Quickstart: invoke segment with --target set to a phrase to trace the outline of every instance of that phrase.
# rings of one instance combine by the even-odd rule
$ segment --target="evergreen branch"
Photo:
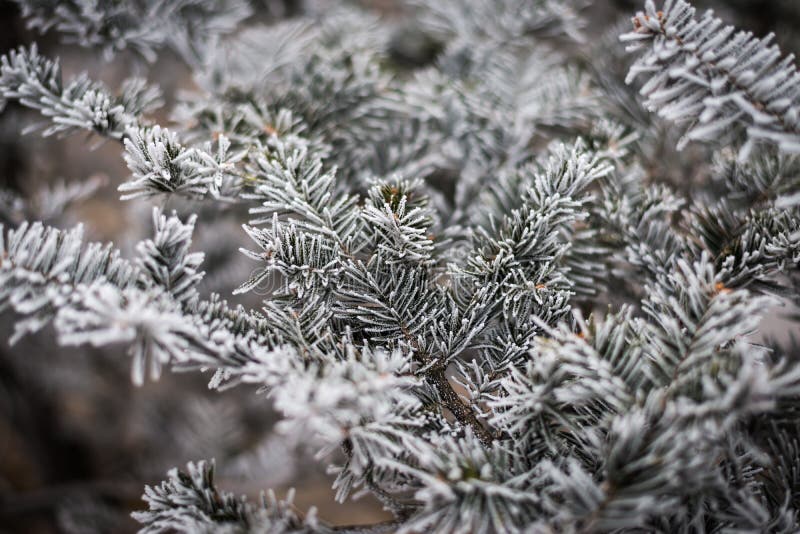
[[[21,47],[8,53],[0,58],[0,107],[4,107],[7,101],[14,100],[23,105],[37,110],[50,121],[52,125],[33,127],[43,129],[43,136],[71,133],[77,130],[86,130],[116,139],[123,138],[127,129],[138,124],[140,116],[161,104],[160,91],[145,84],[142,80],[132,79],[123,84],[119,96],[112,95],[103,85],[92,81],[84,74],[64,84],[59,63],[42,57],[35,44],[29,48]]]
[[[16,0],[29,27],[37,29],[43,33],[52,28],[63,34],[66,42],[74,42],[82,46],[101,49],[106,59],[110,59],[116,54],[126,49],[132,49],[151,62],[155,61],[157,50],[163,47],[169,47],[179,54],[190,64],[196,64],[204,57],[205,47],[217,37],[231,32],[252,12],[247,2],[236,0],[215,0],[211,2],[192,0],[182,0],[170,2],[160,0],[119,3],[78,0],[61,1],[45,0]]]
[[[320,524],[313,510],[303,519],[293,507],[293,492],[289,493],[286,500],[278,500],[273,491],[263,496],[261,506],[250,505],[243,497],[239,498],[230,493],[218,490],[214,480],[214,462],[208,463],[202,461],[196,464],[188,463],[186,473],[173,469],[169,471],[168,478],[158,486],[147,486],[143,497],[149,506],[149,510],[132,514],[134,518],[143,525],[142,532],[153,534],[174,531],[213,532],[250,532],[265,531],[287,533],[331,532],[332,530]]]
[[[700,20],[695,18],[695,9],[683,0],[667,0],[662,10],[657,10],[653,0],[647,0],[646,9],[634,18],[634,31],[623,36],[623,40],[631,43],[629,50],[636,51],[647,47],[646,52],[632,67],[628,78],[629,82],[641,73],[649,77],[642,90],[647,106],[671,121],[693,122],[680,145],[684,145],[691,140],[713,140],[731,129],[744,130],[747,140],[740,152],[740,158],[745,159],[756,142],[775,143],[782,151],[793,153],[800,151],[800,78],[792,56],[782,57],[778,47],[770,44],[774,36],[758,39],[749,32],[736,32],[732,26],[723,27],[723,22],[708,11]]]

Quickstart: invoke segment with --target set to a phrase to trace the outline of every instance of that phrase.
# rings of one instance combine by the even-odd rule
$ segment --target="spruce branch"
[[[247,155],[244,151],[234,154],[229,154],[230,143],[226,137],[219,136],[216,154],[212,153],[210,145],[204,148],[185,147],[179,142],[177,134],[157,126],[127,130],[124,141],[125,151],[125,161],[133,175],[131,180],[120,185],[118,189],[123,193],[122,199],[127,200],[163,194],[174,194],[192,197],[201,197],[208,194],[219,197],[231,180],[237,181],[239,176],[234,165]]]
[[[52,327],[54,343],[127,350],[136,385],[169,369],[206,372],[213,390],[244,386],[264,393],[260,401],[209,406],[190,397],[177,431],[157,427],[152,463],[159,448],[182,454],[198,444],[212,457],[216,448],[251,479],[289,454],[309,453],[328,470],[338,502],[371,493],[393,517],[371,525],[330,525],[271,494],[254,503],[218,488],[212,462],[192,463],[145,490],[146,510],[134,514],[144,532],[592,532],[797,531],[800,525],[797,429],[800,374],[797,343],[770,342],[776,316],[796,327],[800,234],[796,68],[772,43],[725,27],[711,13],[700,19],[684,0],[667,0],[660,12],[650,0],[624,40],[642,53],[629,78],[641,78],[646,107],[663,114],[666,123],[647,115],[622,79],[625,60],[600,39],[593,54],[581,54],[559,37],[592,30],[577,13],[586,2],[455,0],[409,3],[417,9],[382,19],[347,2],[305,2],[290,20],[244,20],[246,2],[67,2],[48,17],[47,2],[19,2],[38,27],[51,27],[111,54],[131,46],[147,57],[164,47],[177,49],[191,67],[195,86],[176,95],[169,129],[144,118],[157,95],[141,82],[125,83],[118,95],[84,77],[64,83],[57,64],[30,48],[12,51],[0,61],[0,98],[42,112],[48,134],[88,131],[121,140],[131,178],[119,188],[126,199],[175,201],[177,212],[152,210],[153,234],[135,238],[127,258],[110,245],[84,243],[81,227],[60,231],[62,208],[94,191],[97,185],[54,186],[30,197],[0,192],[2,218],[13,226],[0,230],[0,309],[13,312],[17,327],[11,340]],[[31,378],[56,386],[65,378],[47,368],[56,360],[27,359]],[[675,153],[676,127],[689,126],[682,142],[713,137],[716,148]],[[252,423],[257,402],[274,409],[274,435]],[[226,303],[211,287],[233,292],[241,304]],[[57,368],[77,380],[73,358]]]
[[[726,26],[709,11],[699,19],[695,18],[695,8],[683,0],[667,0],[661,10],[657,10],[653,0],[648,0],[645,9],[633,19],[634,31],[622,36],[622,40],[630,43],[629,51],[645,50],[644,55],[631,67],[628,82],[643,74],[648,78],[641,91],[646,98],[646,105],[670,121],[689,122],[689,128],[679,147],[693,140],[712,140],[731,130],[743,132],[747,139],[740,151],[740,159],[745,160],[756,143],[773,144],[791,154],[800,151],[800,93],[797,70],[793,55],[783,57],[778,47],[772,43],[773,34],[759,40],[749,32],[736,32],[732,26]]]
[[[36,29],[43,33],[52,28],[63,34],[65,42],[73,42],[85,47],[99,48],[107,60],[125,49],[133,50],[149,61],[155,61],[158,50],[163,47],[170,47],[190,64],[196,64],[204,57],[207,47],[220,36],[231,32],[252,13],[248,2],[237,0],[215,0],[211,2],[203,2],[195,0],[181,0],[174,2],[159,0],[140,0],[122,3],[101,1],[72,0],[68,1],[36,0],[16,0],[29,27]]]
[[[133,517],[143,525],[142,532],[155,533],[175,531],[216,532],[248,532],[265,531],[287,533],[331,532],[331,530],[320,525],[313,510],[304,518],[299,515],[293,505],[293,491],[285,499],[280,501],[272,491],[262,496],[261,505],[254,505],[230,493],[218,490],[214,481],[215,464],[202,461],[196,464],[188,463],[186,473],[173,469],[169,471],[167,480],[156,486],[147,486],[143,497],[150,507],[148,511],[134,513]]]
[[[72,133],[77,130],[86,130],[115,139],[123,138],[127,129],[138,124],[140,116],[161,105],[161,96],[158,90],[137,79],[128,80],[121,86],[119,95],[113,95],[103,85],[92,81],[84,74],[66,83],[62,79],[59,62],[42,57],[35,44],[28,48],[22,47],[0,57],[0,106],[12,99],[23,105],[37,110],[52,123],[48,126],[42,125],[34,126],[29,129],[42,129],[44,136]]]

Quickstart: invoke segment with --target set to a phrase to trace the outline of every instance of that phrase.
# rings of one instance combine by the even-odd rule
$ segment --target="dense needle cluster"
[[[192,67],[196,89],[178,96],[168,127],[149,118],[162,101],[159,90],[135,78],[114,91],[84,76],[63,80],[58,61],[41,56],[34,45],[6,53],[0,64],[0,100],[39,110],[44,135],[87,131],[119,141],[131,176],[119,188],[123,198],[153,203],[153,234],[125,257],[112,246],[84,242],[81,227],[65,230],[31,221],[0,232],[0,305],[17,316],[15,339],[48,327],[62,345],[127,346],[135,384],[158,378],[164,367],[207,372],[212,388],[257,387],[282,417],[278,429],[317,451],[341,502],[368,491],[393,515],[388,523],[359,527],[359,532],[610,532],[797,531],[800,527],[800,354],[795,344],[761,334],[766,321],[800,304],[800,81],[794,59],[766,39],[727,26],[711,12],[701,16],[684,0],[649,1],[628,26],[587,47],[582,0],[407,0],[402,16],[384,18],[346,2],[308,2],[301,16],[266,22],[253,21],[246,1],[41,2],[17,0],[34,28],[52,28],[109,56],[131,48],[149,61],[170,47]],[[255,503],[216,487],[213,461],[198,461],[145,491],[146,510],[134,513],[144,532],[348,532],[271,494]],[[253,273],[232,293],[257,295],[263,304],[252,310],[205,291],[204,253],[192,251],[194,227],[221,211],[241,217]],[[62,203],[92,191],[62,189]],[[627,75],[626,47],[635,60]]]

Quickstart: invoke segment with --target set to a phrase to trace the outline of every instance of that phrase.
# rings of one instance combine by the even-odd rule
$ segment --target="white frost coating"
[[[695,8],[683,0],[666,0],[662,9],[657,9],[654,0],[648,0],[645,9],[634,18],[634,31],[621,37],[631,51],[643,51],[642,55],[631,68],[628,78],[629,83],[640,76],[647,79],[641,90],[647,107],[671,121],[690,123],[682,144],[692,140],[714,140],[729,134],[733,125],[745,131],[749,142],[742,146],[739,159],[746,160],[755,143],[773,143],[786,153],[800,153],[800,77],[793,56],[783,57],[777,45],[773,44],[774,34],[758,40],[749,32],[737,32],[708,11],[699,19],[695,17]]]

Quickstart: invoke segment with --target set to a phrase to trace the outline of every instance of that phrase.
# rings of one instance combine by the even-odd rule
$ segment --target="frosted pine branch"
[[[41,57],[35,44],[28,48],[13,50],[0,59],[0,105],[12,99],[18,101],[23,105],[37,110],[53,124],[47,126],[39,125],[34,128],[41,128],[44,136],[71,133],[77,130],[89,130],[105,136],[118,139],[123,137],[127,128],[138,124],[139,116],[159,106],[161,102],[159,91],[136,79],[129,80],[121,87],[119,96],[113,95],[102,85],[89,79],[85,74],[65,83],[62,78],[59,62]]]
[[[286,500],[279,500],[273,492],[263,495],[261,505],[254,505],[241,498],[217,488],[214,479],[214,463],[200,462],[196,464],[188,463],[186,473],[173,469],[168,474],[169,479],[158,486],[146,487],[144,497],[150,506],[150,511],[134,513],[134,518],[144,525],[141,531],[147,533],[158,533],[174,531],[211,532],[239,532],[316,533],[333,532],[319,524],[313,512],[305,517],[298,515],[293,505],[291,491]]]
[[[190,396],[193,431],[179,431],[177,453],[232,459],[238,473],[266,473],[295,448],[328,473],[338,502],[371,493],[391,518],[365,526],[332,525],[274,495],[252,502],[217,488],[212,462],[191,463],[144,492],[146,510],[133,514],[144,532],[588,532],[797,531],[800,527],[798,494],[800,369],[797,343],[770,340],[778,316],[791,335],[797,325],[800,254],[797,75],[792,59],[765,40],[726,27],[710,14],[699,19],[686,1],[648,2],[623,40],[642,53],[629,78],[642,78],[646,106],[668,120],[654,122],[626,87],[618,38],[590,41],[596,50],[584,55],[562,38],[593,31],[578,14],[584,2],[447,0],[384,19],[345,2],[307,2],[291,20],[247,20],[243,2],[66,3],[48,17],[45,3],[22,2],[32,20],[112,54],[131,46],[147,56],[171,46],[188,59],[196,85],[166,100],[177,104],[162,127],[143,119],[157,95],[141,82],[126,83],[118,96],[85,77],[64,84],[57,62],[42,58],[34,47],[11,52],[0,61],[0,95],[43,114],[48,134],[90,131],[123,141],[122,156],[132,176],[120,186],[123,198],[163,205],[151,211],[153,234],[135,237],[128,258],[111,245],[84,243],[82,229],[60,230],[60,209],[89,195],[95,185],[54,187],[29,199],[11,191],[1,197],[4,217],[12,226],[0,232],[0,306],[17,325],[12,340],[46,330],[59,345],[102,347],[109,358],[124,350],[135,384],[157,379],[166,369],[204,371],[212,389],[253,388],[263,396],[210,410]],[[259,401],[277,419],[272,432],[241,442]],[[716,144],[677,153],[674,122],[689,129],[682,142],[712,138]],[[33,377],[48,377],[50,359],[26,361]],[[169,429],[158,427],[155,449],[168,448]],[[234,294],[234,304],[209,291],[210,285]]]
[[[126,200],[165,194],[173,194],[191,197],[201,197],[207,195],[215,197],[226,197],[234,189],[240,187],[240,174],[235,165],[246,156],[246,151],[229,154],[230,142],[225,136],[219,136],[216,152],[209,144],[205,147],[187,147],[181,144],[176,134],[157,126],[127,130],[125,141],[125,160],[132,173],[132,179],[117,188],[123,193],[121,199]]]
[[[44,32],[52,28],[64,35],[65,41],[101,50],[106,59],[110,59],[117,53],[126,49],[134,50],[151,62],[155,60],[157,51],[164,47],[170,47],[190,62],[196,62],[204,56],[206,46],[216,37],[233,31],[240,22],[252,13],[247,2],[236,0],[215,0],[211,2],[200,2],[196,0],[182,0],[171,2],[161,0],[120,3],[79,0],[60,2],[48,0],[17,0],[29,27]]]
[[[726,26],[709,11],[699,19],[695,18],[695,9],[683,0],[667,0],[662,10],[657,10],[653,1],[648,0],[645,11],[634,17],[634,31],[623,36],[631,51],[645,50],[632,68],[628,78],[629,82],[641,74],[647,78],[641,92],[646,98],[646,105],[669,120],[691,123],[682,144],[692,140],[713,140],[735,128],[744,131],[747,139],[741,150],[741,158],[745,159],[755,143],[771,143],[790,153],[800,152],[800,79],[793,55],[783,57],[777,46],[771,43],[773,35],[760,40],[748,32],[738,32],[731,26]]]

